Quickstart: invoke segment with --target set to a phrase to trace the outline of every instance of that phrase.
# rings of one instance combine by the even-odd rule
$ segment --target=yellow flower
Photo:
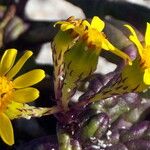
[[[15,78],[14,78],[20,70],[26,61],[31,57],[32,53],[31,51],[26,51],[24,55],[15,63],[15,61],[17,54],[17,50],[15,49],[10,49],[5,51],[0,61],[0,136],[6,144],[10,145],[14,144],[14,135],[12,125],[10,119],[17,118],[19,114],[19,109],[22,109],[23,104],[28,102],[32,102],[33,101],[39,97],[39,91],[35,88],[29,86],[31,86],[37,83],[42,80],[45,76],[45,74],[43,70],[39,69],[35,69],[26,73]]]
[[[104,29],[105,25],[105,24],[99,17],[95,16],[94,16],[91,22],[91,24],[87,21],[86,20],[76,19],[73,17],[68,18],[66,21],[60,21],[55,24],[55,25],[60,24],[61,26],[61,30],[64,31],[72,29],[72,33],[71,34],[76,37],[78,38],[76,39],[80,38],[86,42],[88,47],[93,49],[93,48],[95,49],[97,53],[99,53],[101,49],[102,49],[110,51],[115,54],[124,59],[131,64],[131,60],[130,57],[121,51],[119,50],[114,46],[107,40],[105,34],[101,31]]]
[[[110,98],[111,97],[116,95],[120,95],[133,92],[141,92],[149,88],[150,82],[150,25],[148,22],[147,25],[145,36],[145,40],[141,43],[136,33],[133,28],[129,25],[124,25],[130,30],[131,34],[129,37],[130,40],[136,45],[139,55],[137,55],[136,59],[133,60],[132,65],[127,65],[123,68],[119,74],[114,77],[107,85],[89,98],[88,99],[89,95],[86,96],[86,93],[83,97],[83,99],[87,100],[85,101],[80,100],[76,107],[80,106],[80,107],[84,105],[85,104],[101,100],[102,99]]]
[[[147,25],[145,36],[145,40],[144,44],[141,43],[138,38],[136,33],[133,28],[129,25],[124,25],[131,31],[132,35],[130,35],[129,39],[135,44],[138,50],[138,51],[140,58],[139,60],[140,62],[139,66],[140,65],[141,72],[143,72],[143,80],[146,85],[150,85],[150,25],[148,22]]]

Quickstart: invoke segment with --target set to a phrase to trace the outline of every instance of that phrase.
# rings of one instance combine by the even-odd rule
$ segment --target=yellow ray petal
[[[73,29],[75,26],[69,22],[65,21],[58,21],[60,22],[56,22],[54,25],[54,27],[58,24],[60,24],[60,27],[62,31],[67,31],[65,30]]]
[[[129,38],[136,46],[138,50],[140,56],[143,57],[143,47],[139,40],[135,37],[131,35]]]
[[[144,77],[143,75],[143,80],[146,85],[150,85],[150,68],[146,69],[145,68]]]
[[[3,55],[0,63],[0,73],[1,75],[5,75],[11,68],[13,65],[17,54],[17,50],[15,49],[8,49],[10,50],[6,50]]]
[[[128,28],[135,38],[136,37],[138,39],[137,35],[133,28],[129,25],[125,24],[127,25],[123,25]]]
[[[13,145],[14,143],[14,137],[13,128],[10,120],[4,113],[0,113],[0,135],[4,142],[9,145]]]
[[[112,45],[106,38],[105,40],[102,44],[102,48],[105,50],[111,51],[113,53],[122,58],[126,61],[127,61],[128,64],[129,62],[129,65],[132,65],[132,61],[130,57],[126,54]]]
[[[23,88],[31,86],[41,81],[45,76],[45,72],[43,70],[39,69],[35,69],[33,70],[28,72],[16,78],[13,82],[15,88]]]
[[[95,18],[94,16],[91,23],[91,27],[97,29],[100,33],[104,28],[105,24],[99,17],[95,16]]]
[[[14,91],[13,101],[19,102],[22,103],[26,103],[31,102],[38,98],[39,96],[39,91],[35,88],[30,87],[28,88],[21,89]]]
[[[137,46],[138,50],[139,53],[142,58],[142,53],[143,47],[138,38],[136,33],[133,28],[129,25],[123,25],[128,28],[132,34],[133,35],[129,36],[129,39]]]
[[[66,22],[67,21],[59,21],[55,23],[54,26],[55,27],[58,25],[60,25]]]
[[[150,24],[148,22],[147,25],[145,36],[145,40],[146,46],[150,46]]]
[[[69,23],[66,23],[61,25],[61,30],[64,31],[71,29],[73,29],[75,26],[74,25]]]
[[[33,54],[32,51],[29,51],[25,52],[25,53],[18,61],[13,67],[7,74],[7,76],[6,74],[7,78],[12,79],[20,70],[24,64],[32,55]]]
[[[91,26],[89,22],[87,20],[83,20],[82,25],[85,26],[90,27]]]

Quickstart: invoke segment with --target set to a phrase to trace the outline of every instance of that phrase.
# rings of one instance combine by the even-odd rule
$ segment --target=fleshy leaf
[[[103,132],[107,129],[109,122],[109,116],[108,118],[107,114],[103,113],[100,113],[96,115],[87,121],[88,122],[83,128],[81,133],[82,133],[81,135],[84,141],[85,140],[86,140],[92,137],[95,137],[96,136],[100,138],[102,133]]]
[[[71,139],[70,135],[63,129],[62,129],[60,125],[60,128],[58,124],[57,129],[57,133],[59,149],[62,150],[72,150]]]

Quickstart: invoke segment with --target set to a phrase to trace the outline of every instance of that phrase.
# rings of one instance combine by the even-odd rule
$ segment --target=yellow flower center
[[[71,29],[71,33],[72,37],[77,38],[75,37],[82,36],[88,28],[84,23],[84,20],[79,19],[75,19],[72,15],[72,17],[68,18],[66,24],[66,26],[73,25],[74,26],[72,31]]]
[[[83,40],[85,40],[89,48],[100,49],[101,49],[102,45],[102,43],[105,39],[105,35],[101,32],[100,32],[97,30],[93,28],[92,28],[88,30],[87,31],[83,36]]]
[[[4,111],[7,107],[7,105],[11,102],[12,98],[13,85],[12,81],[9,81],[6,77],[2,76],[4,77],[0,77],[0,113]]]

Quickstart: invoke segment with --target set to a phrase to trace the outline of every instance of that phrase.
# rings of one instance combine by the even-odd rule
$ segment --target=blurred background
[[[76,18],[87,18],[89,19],[96,15],[102,19],[106,19],[110,16],[116,19],[122,20],[127,22],[135,26],[142,34],[145,30],[146,22],[150,22],[150,0],[67,0],[4,0],[0,0],[0,13],[1,25],[3,22],[4,25],[0,27],[0,45],[1,49],[0,53],[2,54],[5,49],[10,48],[15,48],[22,52],[27,49],[33,50],[34,54],[34,58],[25,66],[27,66],[23,71],[34,68],[41,68],[45,70],[47,74],[47,78],[43,82],[38,85],[37,84],[38,88],[41,92],[41,97],[32,105],[41,106],[51,106],[54,98],[53,86],[52,79],[52,73],[53,69],[52,64],[51,41],[57,32],[57,28],[53,27],[55,21],[60,20],[64,20],[71,16],[76,16]],[[10,147],[6,145],[0,140],[0,150],[22,150],[22,147],[32,140],[38,138],[55,134],[56,120],[53,116],[47,116],[40,118],[34,118],[30,120],[21,119],[13,120],[14,132],[16,141],[14,146]],[[103,57],[100,61],[97,71],[103,74],[105,74],[116,68],[116,65],[107,61]]]

